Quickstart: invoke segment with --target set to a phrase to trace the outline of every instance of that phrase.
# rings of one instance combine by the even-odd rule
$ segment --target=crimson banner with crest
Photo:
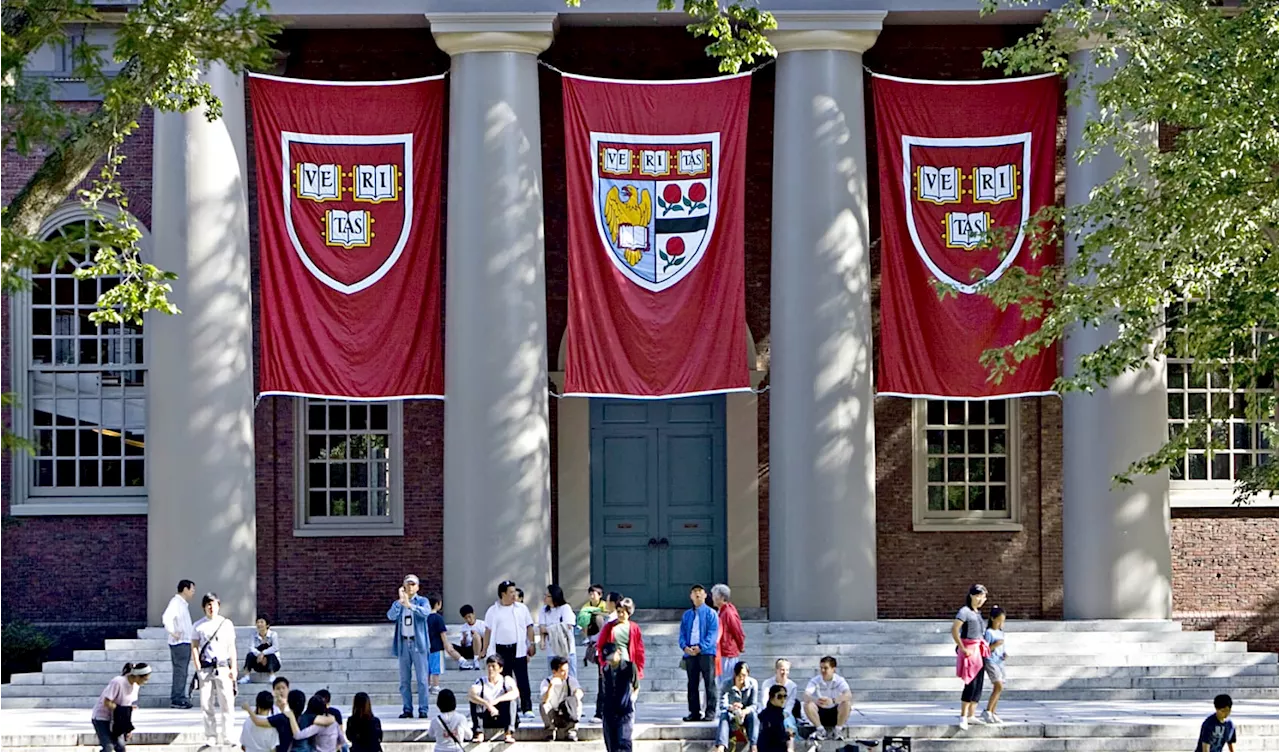
[[[1018,364],[1016,372],[995,383],[979,360],[982,351],[1011,344],[1039,328],[1039,320],[1024,320],[1016,306],[1002,311],[978,291],[1014,265],[1035,273],[1055,259],[1047,249],[1033,258],[1024,224],[1035,212],[1054,201],[1055,144],[1060,82],[1052,75],[999,81],[945,82],[921,81],[874,75],[873,84],[880,178],[882,253],[880,366],[877,391],[883,395],[977,399],[1049,394],[1057,372],[1057,351],[1054,347]],[[951,289],[940,299],[939,286]]]
[[[260,393],[364,400],[435,397],[443,395],[440,301],[440,210],[444,77],[373,83],[311,81],[250,74],[256,161],[261,301]]]
[[[744,176],[750,77],[745,75],[699,81],[616,81],[564,75],[563,84],[568,212],[569,293],[564,392],[575,395],[659,398],[749,389],[744,280]]]

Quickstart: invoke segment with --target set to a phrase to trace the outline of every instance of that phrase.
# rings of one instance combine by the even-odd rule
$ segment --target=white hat
[[[405,576],[403,583],[407,583],[420,584],[417,576],[413,574],[409,574]]]

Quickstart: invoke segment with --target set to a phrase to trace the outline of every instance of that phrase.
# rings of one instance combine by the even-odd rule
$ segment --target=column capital
[[[472,52],[516,52],[536,55],[550,47],[558,14],[547,12],[512,13],[467,13],[431,13],[426,15],[439,48],[451,56]]]
[[[882,27],[886,11],[777,11],[773,13],[777,23],[777,29],[768,33],[768,37],[780,54],[788,52],[812,50],[834,50],[863,53],[873,45]]]

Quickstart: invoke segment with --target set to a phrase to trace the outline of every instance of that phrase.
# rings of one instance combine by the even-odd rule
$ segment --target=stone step
[[[1275,677],[1280,674],[1280,664],[1262,662],[1252,664],[1224,665],[1138,666],[1075,666],[1071,667],[1010,664],[1009,669],[1019,680],[1044,677],[1084,678],[1167,678],[1260,676]],[[387,660],[372,668],[345,668],[328,661],[291,661],[280,673],[302,683],[313,683],[318,678],[338,682],[376,681],[398,672],[395,660]],[[83,663],[67,662],[52,662],[44,665],[44,673],[12,674],[11,684],[50,684],[105,683],[120,667],[104,662]],[[948,678],[954,676],[954,662],[939,662],[934,666],[843,666],[847,676],[865,679],[918,678]],[[646,680],[681,680],[686,676],[682,669],[667,667],[646,667]],[[160,664],[154,668],[152,682],[168,682],[172,673],[168,665]],[[450,668],[445,672],[446,682],[457,676],[474,678],[480,673]],[[763,683],[772,675],[767,664],[763,667],[752,665],[753,675]],[[578,673],[585,679],[595,675],[594,667],[578,666]],[[801,682],[805,682],[813,671],[792,674]]]

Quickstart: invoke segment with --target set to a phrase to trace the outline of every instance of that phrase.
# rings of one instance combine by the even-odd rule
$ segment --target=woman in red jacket
[[[717,584],[711,588],[712,604],[718,610],[719,626],[720,631],[717,646],[717,675],[732,675],[734,666],[745,649],[745,635],[742,622],[735,606],[730,602],[731,590],[726,584]]]
[[[603,647],[607,644],[615,644],[623,653],[623,659],[634,665],[636,686],[644,674],[645,654],[642,636],[639,625],[630,619],[636,608],[631,598],[624,598],[618,603],[616,611],[617,620],[608,623],[602,628],[597,645],[597,660],[603,664]]]

